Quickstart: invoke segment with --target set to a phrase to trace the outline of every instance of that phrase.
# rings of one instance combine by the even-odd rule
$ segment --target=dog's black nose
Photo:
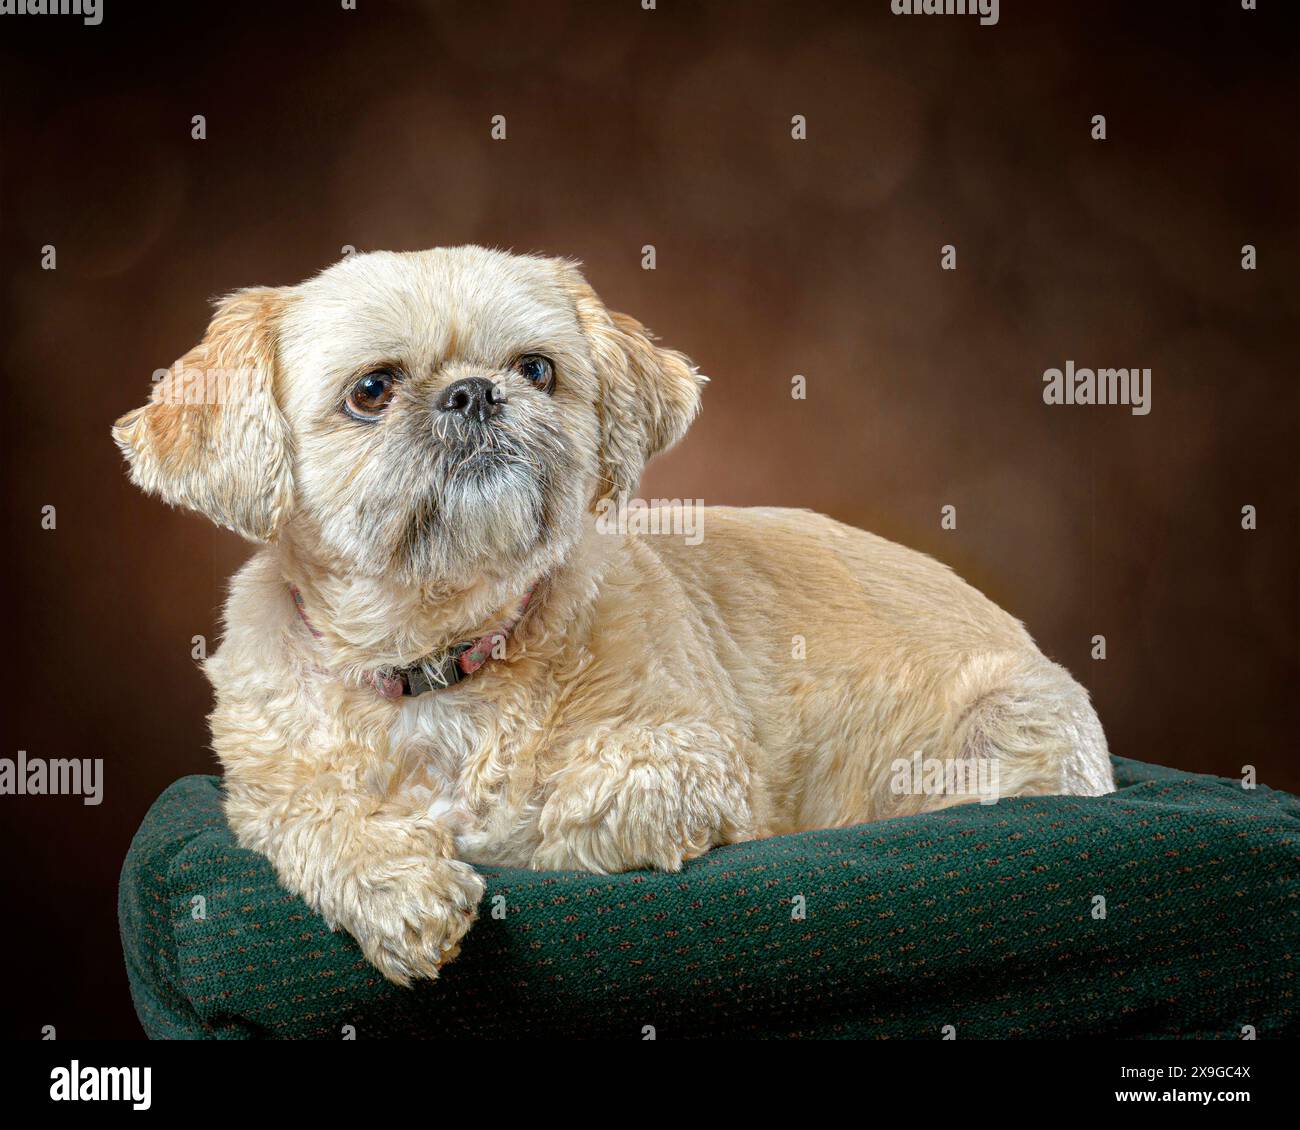
[[[446,412],[456,412],[467,418],[476,419],[484,423],[499,412],[506,401],[505,395],[490,380],[480,377],[459,379],[448,386],[437,398],[435,403],[439,410]]]

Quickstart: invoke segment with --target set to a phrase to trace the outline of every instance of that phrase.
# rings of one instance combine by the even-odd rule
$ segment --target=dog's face
[[[257,541],[286,538],[331,568],[420,584],[469,584],[482,576],[519,577],[558,561],[577,536],[586,510],[601,498],[634,491],[645,461],[681,437],[697,409],[701,379],[682,355],[655,347],[637,321],[608,311],[571,264],[465,247],[406,254],[380,253],[352,256],[298,287],[239,291],[222,302],[203,341],[173,365],[147,405],[119,419],[113,433],[139,485]]]

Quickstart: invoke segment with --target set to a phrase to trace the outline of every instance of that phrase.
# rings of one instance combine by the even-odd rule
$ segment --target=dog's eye
[[[380,416],[391,400],[396,386],[394,374],[387,370],[376,370],[360,378],[349,392],[345,402],[345,409],[349,415],[361,420],[373,420]]]
[[[552,362],[542,355],[531,354],[520,357],[515,366],[517,371],[526,379],[543,391],[550,392],[554,384],[554,368]]]

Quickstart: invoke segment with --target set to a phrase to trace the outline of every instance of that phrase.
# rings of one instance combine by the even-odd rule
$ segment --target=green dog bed
[[[1116,758],[1117,793],[1102,798],[1028,798],[717,848],[675,874],[640,872],[608,876],[487,870],[487,894],[460,955],[437,980],[403,990],[381,979],[346,933],[335,933],[299,899],[282,888],[264,858],[236,846],[221,814],[218,778],[190,776],[171,785],[148,811],[120,875],[119,918],[130,987],[141,1023],[153,1038],[715,1037],[998,1038],[1118,1037],[1264,1039],[1300,1035],[1294,974],[1300,945],[1300,797]]]

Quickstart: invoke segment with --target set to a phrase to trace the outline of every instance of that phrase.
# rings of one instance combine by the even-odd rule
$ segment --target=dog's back
[[[997,795],[1065,793],[1094,796],[1114,789],[1104,735],[1084,689],[1063,669],[1043,656],[1021,624],[935,559],[806,510],[706,508],[696,539],[661,534],[639,538],[639,546],[661,560],[700,611],[716,656],[746,708],[784,830],[814,828],[927,810],[987,796],[991,784]],[[976,786],[958,791],[934,789],[939,773],[949,786],[955,778]]]

